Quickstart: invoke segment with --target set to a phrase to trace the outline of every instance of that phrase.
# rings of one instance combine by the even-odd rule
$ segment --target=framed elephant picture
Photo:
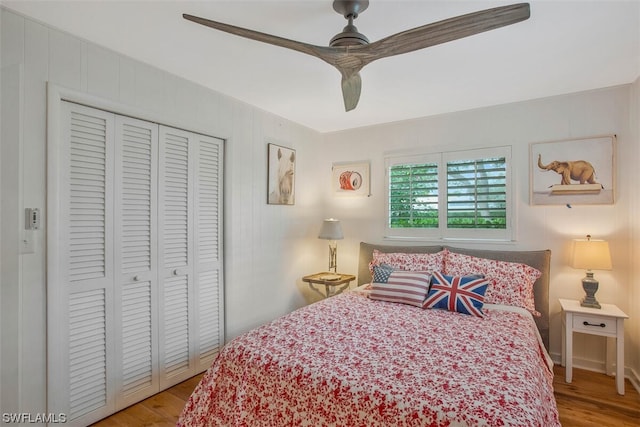
[[[615,188],[614,176],[615,146],[615,135],[534,143],[530,144],[530,204],[535,205],[614,204]]]

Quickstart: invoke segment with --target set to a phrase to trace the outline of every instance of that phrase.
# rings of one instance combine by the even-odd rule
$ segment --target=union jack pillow
[[[369,298],[377,300],[400,303],[421,307],[429,290],[431,275],[429,272],[421,272],[396,270],[390,273],[386,282],[373,282]]]
[[[449,276],[445,275],[440,272],[433,272],[431,287],[423,304],[423,308],[436,308],[445,309],[479,317],[484,317],[482,310],[484,303],[484,295],[487,289],[489,282],[482,277],[474,276]]]

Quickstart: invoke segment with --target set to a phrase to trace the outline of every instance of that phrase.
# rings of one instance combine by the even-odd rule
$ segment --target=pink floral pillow
[[[473,274],[483,274],[491,283],[486,292],[484,303],[509,305],[521,307],[526,309],[536,316],[541,316],[535,309],[535,304],[533,290],[534,283],[541,275],[540,271],[525,264],[487,259],[451,252],[445,249],[444,264],[444,274],[455,276],[461,276]]]
[[[373,275],[373,267],[379,265],[384,264],[389,265],[398,270],[411,271],[426,271],[430,272],[439,271],[443,271],[444,267],[444,260],[445,252],[441,251],[436,253],[385,253],[378,250],[374,250],[372,259],[369,264],[369,269]]]

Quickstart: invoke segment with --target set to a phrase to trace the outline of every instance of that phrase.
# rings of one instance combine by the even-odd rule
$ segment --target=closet
[[[62,100],[56,130],[48,145],[47,306],[48,310],[48,412],[66,414],[67,420],[76,425],[86,425],[184,380],[206,369],[224,343],[223,305],[222,195],[223,140],[68,102]]]

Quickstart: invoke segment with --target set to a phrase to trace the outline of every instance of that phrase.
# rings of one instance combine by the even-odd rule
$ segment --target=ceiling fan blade
[[[290,49],[317,57],[326,61],[325,56],[335,54],[334,49],[329,47],[319,46],[309,44],[280,37],[268,34],[207,19],[187,14],[183,14],[183,18],[196,23],[238,36]],[[332,66],[335,63],[330,62]]]
[[[361,78],[358,72],[356,72],[350,75],[343,74],[341,85],[342,85],[343,98],[345,107],[345,111],[349,111],[355,109],[358,103],[360,97],[361,91]]]
[[[444,43],[502,27],[526,20],[530,17],[530,8],[528,3],[522,3],[498,7],[462,15],[422,26],[395,34],[355,50],[361,55],[362,60],[366,63],[382,58],[406,53]]]
[[[359,57],[350,57],[347,47],[331,47],[317,46],[284,38],[207,19],[187,14],[183,14],[184,18],[202,25],[235,35],[262,42],[290,49],[316,57],[324,61],[337,68],[341,73],[343,77],[342,82],[342,88],[346,112],[356,107],[360,96],[361,80],[358,71],[364,65]]]

